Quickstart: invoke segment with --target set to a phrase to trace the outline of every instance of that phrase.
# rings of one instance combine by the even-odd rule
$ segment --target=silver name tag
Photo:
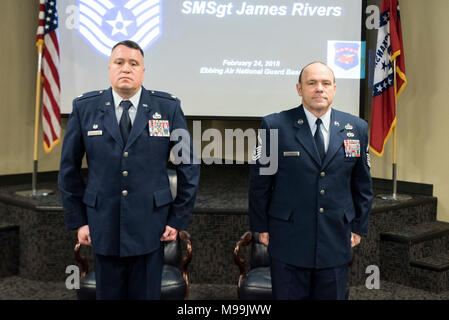
[[[87,134],[89,136],[95,136],[102,135],[102,130],[95,130],[93,131],[88,131]]]
[[[296,156],[300,156],[300,152],[298,151],[285,151],[287,152],[283,152],[283,155],[286,157]]]

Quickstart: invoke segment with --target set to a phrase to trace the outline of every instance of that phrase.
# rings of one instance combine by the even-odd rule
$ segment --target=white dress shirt
[[[142,90],[142,86],[137,93],[129,99],[124,99],[117,93],[112,88],[112,92],[115,106],[115,111],[118,123],[119,124],[123,111],[123,107],[120,106],[120,103],[124,100],[129,100],[132,104],[128,111],[131,121],[132,125],[133,124],[137,113],[137,109],[140,101],[141,92]]]
[[[321,131],[323,135],[324,139],[325,152],[327,152],[329,144],[330,138],[330,124],[331,112],[331,108],[329,108],[329,110],[323,115],[319,118],[322,120]],[[317,128],[316,121],[317,117],[314,115],[304,107],[304,111],[306,115],[312,135],[313,137]]]

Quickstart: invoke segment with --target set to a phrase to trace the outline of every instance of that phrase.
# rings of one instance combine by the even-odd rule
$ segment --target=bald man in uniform
[[[302,70],[296,87],[303,104],[295,108],[266,116],[262,120],[261,129],[278,131],[278,141],[270,141],[270,134],[261,144],[263,155],[277,143],[278,171],[269,175],[262,174],[260,169],[267,165],[260,163],[260,154],[254,158],[255,162],[250,168],[249,213],[251,230],[260,233],[259,241],[268,246],[271,262],[273,298],[285,300],[289,299],[338,300],[346,298],[349,273],[348,264],[352,257],[352,248],[360,243],[361,236],[367,236],[372,199],[372,184],[369,165],[367,123],[360,118],[333,108],[332,104],[336,89],[335,77],[331,69],[323,63],[317,62],[308,65]]]

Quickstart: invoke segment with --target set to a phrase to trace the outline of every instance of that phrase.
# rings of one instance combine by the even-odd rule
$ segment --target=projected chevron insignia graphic
[[[77,4],[79,11],[79,27],[78,31],[84,40],[92,47],[101,54],[109,57],[112,48],[117,42],[129,39],[138,43],[144,51],[148,47],[161,35],[161,0],[78,0]]]

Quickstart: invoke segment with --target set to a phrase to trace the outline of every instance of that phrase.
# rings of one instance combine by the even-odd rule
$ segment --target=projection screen
[[[365,46],[361,38],[362,0],[313,0],[305,1],[249,0],[244,1],[228,0],[205,1],[157,0],[58,0],[62,113],[70,113],[73,99],[85,92],[109,88],[108,65],[111,48],[118,41],[130,39],[139,43],[144,50],[146,71],[143,86],[148,89],[168,92],[180,98],[184,112],[188,116],[211,117],[258,117],[299,105],[300,100],[295,87],[301,67],[313,61],[326,62],[336,72],[337,90],[334,105],[337,109],[359,115],[360,79],[364,77],[365,61]]]

